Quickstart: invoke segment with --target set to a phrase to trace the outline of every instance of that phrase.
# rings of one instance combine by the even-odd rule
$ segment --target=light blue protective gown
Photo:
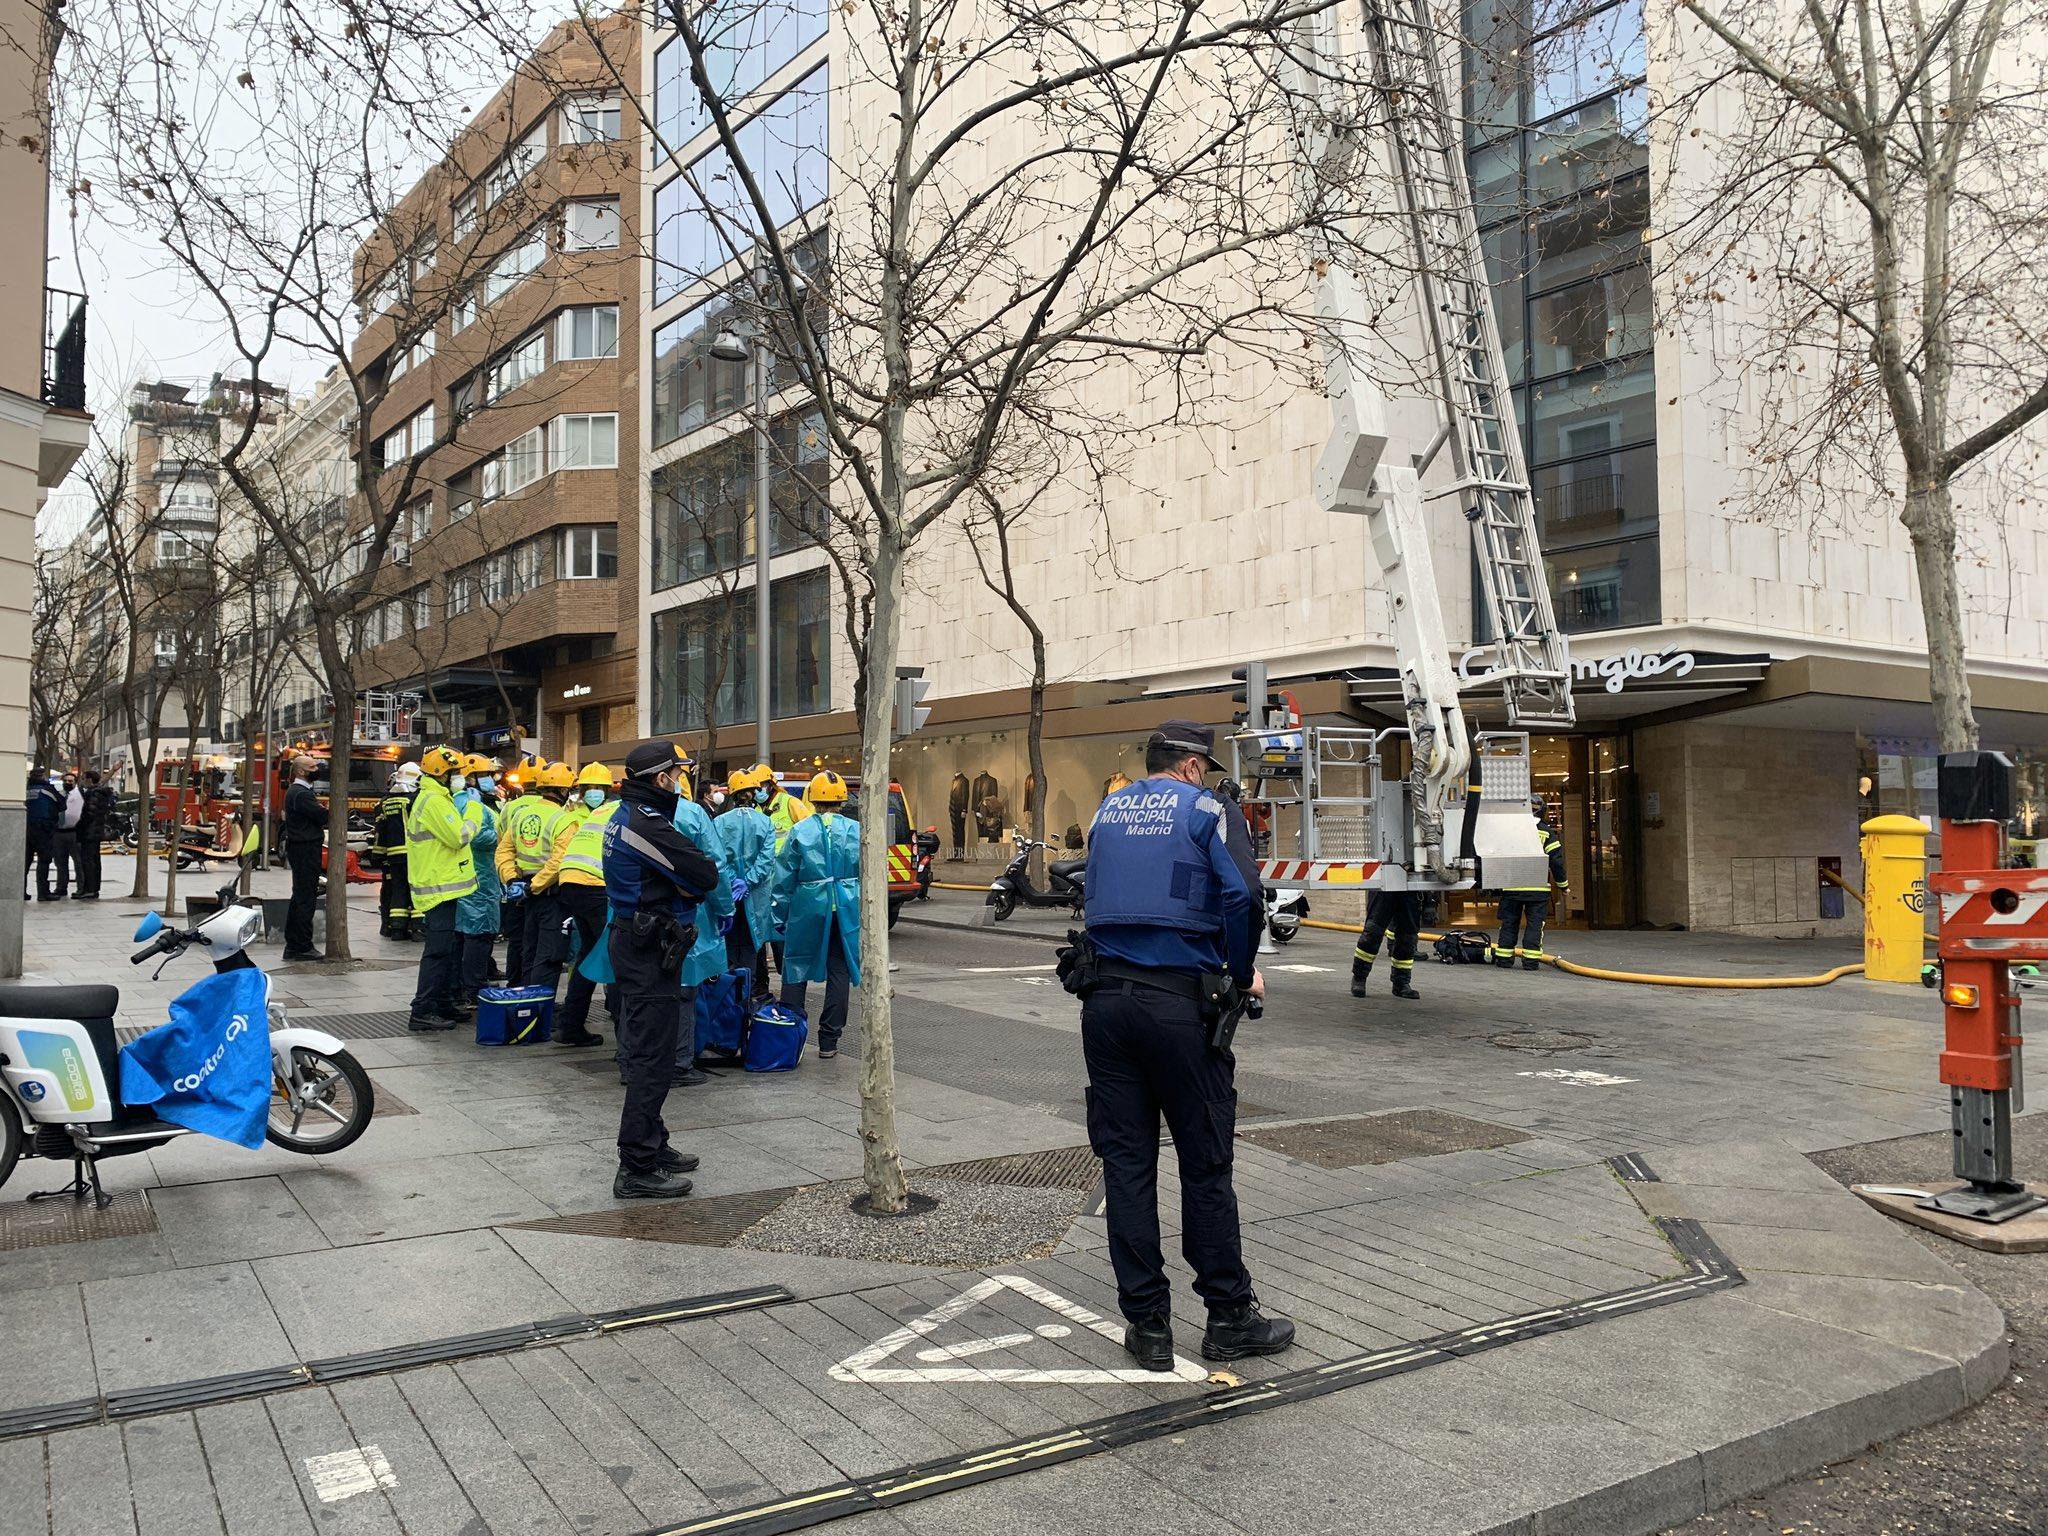
[[[859,873],[859,824],[835,813],[821,813],[795,825],[777,856],[775,909],[785,942],[784,981],[798,983],[826,979],[829,945],[836,938],[842,945],[852,986],[860,986]]]

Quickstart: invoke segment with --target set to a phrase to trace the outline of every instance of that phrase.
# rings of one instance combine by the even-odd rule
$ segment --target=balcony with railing
[[[86,301],[84,295],[46,288],[41,379],[42,399],[47,408],[39,443],[38,484],[46,490],[59,485],[89,443],[91,420],[86,408]]]

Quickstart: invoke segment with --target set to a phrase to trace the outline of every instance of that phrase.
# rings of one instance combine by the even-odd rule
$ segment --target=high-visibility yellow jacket
[[[775,849],[779,854],[793,826],[815,814],[813,807],[785,791],[776,795],[765,811],[775,828]]]
[[[575,828],[558,859],[557,884],[604,887],[603,856],[605,828],[623,806],[623,801],[614,799],[598,809],[588,811]]]
[[[470,842],[477,828],[462,816],[444,782],[424,777],[405,817],[412,908],[423,915],[446,902],[470,895],[476,888],[476,876]]]
[[[533,893],[546,893],[558,883],[569,842],[590,810],[579,797],[553,809],[554,813],[543,826],[543,840],[549,851],[541,869],[532,876],[530,888]]]
[[[550,848],[544,837],[546,825],[560,807],[538,793],[528,792],[518,797],[505,808],[500,823],[495,862],[500,881],[505,884],[537,874],[546,862]]]

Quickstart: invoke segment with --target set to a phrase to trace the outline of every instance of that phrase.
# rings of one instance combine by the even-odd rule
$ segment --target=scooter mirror
[[[145,914],[138,926],[134,936],[134,942],[143,942],[152,938],[162,930],[165,925],[162,916],[154,910]]]

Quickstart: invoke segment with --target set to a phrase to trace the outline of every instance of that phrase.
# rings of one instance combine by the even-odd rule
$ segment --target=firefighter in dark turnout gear
[[[1542,946],[1543,928],[1550,904],[1552,883],[1562,892],[1569,890],[1561,840],[1545,821],[1545,804],[1540,798],[1531,798],[1531,810],[1539,829],[1543,850],[1548,860],[1549,885],[1502,888],[1499,898],[1501,924],[1492,959],[1499,968],[1511,968],[1518,958],[1524,970],[1537,971],[1545,958]]]
[[[1395,997],[1412,1000],[1421,996],[1412,984],[1423,899],[1421,892],[1376,889],[1369,895],[1366,920],[1354,951],[1351,981],[1351,996],[1365,997],[1370,974],[1385,936],[1391,931],[1392,993]]]
[[[394,771],[387,795],[378,806],[370,850],[381,870],[379,895],[380,935],[394,939],[418,938],[410,888],[406,815],[419,789],[419,765],[405,762]]]
[[[613,1198],[672,1198],[689,1194],[692,1182],[681,1176],[696,1167],[699,1159],[671,1148],[661,1112],[669,1092],[684,1016],[683,965],[694,938],[699,902],[720,881],[719,867],[675,829],[674,818],[686,760],[670,742],[640,746],[627,756],[617,811],[604,823],[601,863],[611,915],[608,940],[618,1002],[617,1031],[626,1090],[618,1136],[619,1162]]]

